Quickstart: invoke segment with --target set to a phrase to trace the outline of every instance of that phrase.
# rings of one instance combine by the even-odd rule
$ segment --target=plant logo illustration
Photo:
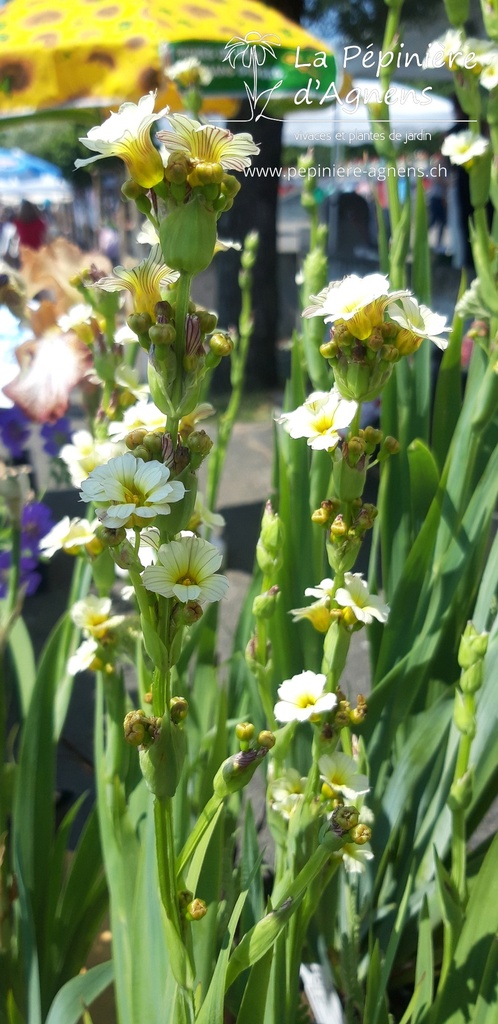
[[[251,119],[256,121],[265,116],[264,112],[274,92],[282,85],[283,78],[268,88],[258,91],[258,69],[264,65],[268,55],[277,61],[277,56],[274,47],[281,46],[280,38],[274,34],[268,33],[263,35],[256,31],[250,31],[243,37],[233,36],[225,46],[226,54],[223,58],[223,62],[227,61],[234,70],[238,59],[245,69],[252,69],[253,78],[252,89],[246,82],[244,83],[251,110]],[[260,108],[256,114],[256,106],[259,102]]]

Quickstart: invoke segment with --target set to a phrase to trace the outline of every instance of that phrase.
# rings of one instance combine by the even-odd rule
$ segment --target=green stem
[[[172,388],[171,402],[176,413],[175,417],[168,417],[168,427],[174,445],[176,444],[178,429],[178,422],[180,418],[178,411],[182,399],[183,383],[183,361],[185,353],[186,321],[190,299],[191,284],[193,275],[181,270],[176,292],[175,321],[176,336],[175,341],[176,375]]]
[[[9,619],[18,607],[21,596],[19,592],[20,580],[21,535],[21,530],[19,524],[13,524],[11,531],[11,566],[9,574],[9,579],[7,601],[7,619]]]

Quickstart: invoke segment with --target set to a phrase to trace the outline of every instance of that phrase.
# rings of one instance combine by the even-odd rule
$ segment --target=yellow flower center
[[[316,705],[316,698],[310,694],[305,693],[298,696],[296,701],[296,705],[301,708],[304,708]]]

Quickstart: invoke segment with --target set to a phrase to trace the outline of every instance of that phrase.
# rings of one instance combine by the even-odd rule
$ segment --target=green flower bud
[[[140,766],[147,786],[160,802],[174,796],[179,782],[186,751],[186,744],[185,731],[171,722],[169,709],[161,720],[154,736],[152,744],[146,749],[139,749]]]
[[[160,241],[165,263],[171,268],[190,274],[197,274],[208,267],[213,257],[216,240],[216,214],[209,210],[204,197],[196,194],[186,203],[172,210],[161,223],[159,231]]]
[[[366,476],[365,460],[361,458],[357,465],[351,466],[347,460],[348,446],[344,445],[345,456],[338,447],[333,451],[333,473],[334,487],[337,495],[342,502],[349,503],[362,495],[365,486]]]
[[[183,697],[175,696],[170,699],[170,717],[172,722],[176,725],[185,720],[188,714],[188,701]]]
[[[359,813],[355,807],[346,805],[340,805],[334,809],[331,818],[331,825],[336,834],[342,836],[351,831],[351,829],[358,825]]]
[[[235,176],[230,174],[224,173],[222,181],[223,190],[228,197],[232,200],[237,195],[241,188],[241,184]],[[247,237],[246,242],[247,244]]]
[[[146,190],[134,180],[130,178],[125,181],[121,187],[121,192],[125,199],[130,200],[135,200],[139,197],[145,195]]]
[[[125,717],[123,725],[125,742],[133,746],[145,746],[150,745],[153,741],[155,733],[160,723],[160,720],[146,715],[142,709],[129,712]]]
[[[252,608],[253,615],[257,618],[269,619],[273,616],[279,596],[279,587],[275,585],[271,587],[268,591],[255,597]]]
[[[361,544],[361,538],[354,535],[348,536],[353,531],[348,531],[348,535],[342,537],[331,534],[329,539],[327,539],[326,544],[327,557],[330,565],[336,574],[348,572],[353,568],[356,562]]]
[[[238,791],[248,784],[256,769],[261,763],[268,752],[267,748],[262,747],[257,750],[247,750],[231,756],[223,762],[215,776],[213,783],[214,793],[221,799]]]
[[[448,799],[448,805],[451,811],[465,810],[470,804],[473,796],[474,780],[474,773],[471,767],[462,777],[453,782],[450,791]]]
[[[265,748],[269,750],[275,746],[276,740],[275,735],[271,731],[267,730],[262,730],[258,735],[257,740],[259,747]]]
[[[261,542],[267,551],[274,557],[280,554],[284,540],[284,525],[278,514],[274,512],[270,500],[266,504],[262,519],[260,535]]]
[[[160,323],[155,323],[149,329],[149,338],[154,345],[161,346],[170,346],[174,344],[176,337],[176,330],[172,324]]]
[[[193,454],[202,456],[203,459],[209,454],[213,446],[213,442],[205,430],[201,429],[202,430],[193,430],[186,439],[186,446]]]
[[[127,323],[130,329],[131,330],[140,337],[142,335],[147,334],[152,324],[152,319],[148,313],[132,313],[127,319]]]
[[[96,531],[96,535],[105,547],[118,547],[126,538],[126,531],[123,527],[115,529],[111,529],[103,526],[99,526]]]
[[[376,429],[371,426],[367,426],[363,431],[360,431],[360,436],[362,435],[366,445],[373,450],[376,447],[382,442],[383,434],[381,430]]]
[[[476,725],[472,698],[462,694],[458,689],[455,693],[454,710],[454,722],[459,732],[471,738],[475,737]]]
[[[363,823],[359,823],[350,830],[349,837],[356,845],[363,845],[370,841],[372,832],[369,826]]]
[[[459,666],[463,669],[467,669],[483,659],[486,653],[488,645],[488,633],[484,632],[479,634],[470,620],[466,626],[461,638],[458,654],[458,660]]]
[[[334,371],[335,381],[339,391],[343,397],[360,402],[371,401],[379,396],[392,373],[393,366],[386,361],[374,361],[373,363],[352,361],[342,355],[340,358],[331,359],[330,363]]]
[[[128,433],[125,439],[125,443],[130,450],[134,450],[137,446],[142,444],[147,432],[147,428],[136,428]]]
[[[331,853],[339,852],[347,840],[333,828],[331,821],[327,820],[320,829],[319,834],[319,843],[325,847]]]
[[[218,317],[215,313],[204,310],[199,310],[197,315],[199,319],[200,329],[202,334],[211,334],[215,329],[218,321]]]
[[[233,340],[228,333],[217,332],[216,334],[213,334],[209,340],[209,346],[211,353],[218,357],[225,357],[231,354],[233,350]]]
[[[144,434],[142,445],[149,454],[150,459],[158,461],[162,461],[163,449],[163,434],[152,432]]]
[[[255,728],[253,724],[246,722],[236,724],[235,731],[236,735],[239,741],[244,742],[250,742],[253,738],[255,732]]]
[[[171,183],[176,184],[180,184],[184,183],[191,168],[191,163],[187,155],[180,151],[170,153],[165,171],[165,179]]]
[[[154,309],[155,317],[158,324],[166,324],[173,318],[174,314],[172,305],[166,300],[161,300],[156,303]]]
[[[185,918],[190,921],[197,921],[202,919],[207,914],[207,907],[204,900],[196,898],[187,905],[185,913]]]

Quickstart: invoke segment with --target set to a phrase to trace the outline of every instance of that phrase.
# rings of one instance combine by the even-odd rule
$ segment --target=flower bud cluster
[[[360,813],[354,805],[347,805],[341,804],[335,808],[330,817],[323,825],[319,834],[319,842],[332,852],[338,852],[345,844],[352,843],[361,847],[371,840],[371,828],[366,824],[360,821]]]
[[[356,706],[352,708],[350,703],[342,691],[338,690],[337,693],[338,702],[334,710],[333,723],[334,729],[339,730],[345,727],[359,726],[364,720],[367,713],[367,702],[365,698],[362,694],[358,694],[356,701]],[[330,739],[330,735],[326,735],[323,739]]]
[[[284,528],[283,523],[278,514],[274,512],[270,501],[268,501],[263,514],[259,539],[257,544],[256,555],[258,566],[266,576],[273,576],[282,565],[283,557]]]
[[[326,544],[329,563],[336,573],[343,573],[351,570],[355,563],[365,533],[372,528],[378,513],[377,507],[369,503],[362,503],[359,497],[352,502],[352,519],[349,525],[342,514],[336,515],[330,526]]]
[[[430,339],[442,348],[448,343],[439,336],[446,330],[444,318],[418,303],[408,291],[390,292],[387,278],[379,274],[372,274],[362,279],[353,274],[338,282],[333,282],[318,295],[311,297],[313,303],[303,312],[305,317],[323,316],[326,323],[332,323],[330,338],[319,350],[333,368],[336,386],[344,398],[360,402],[371,401],[379,395],[392,374],[394,364],[403,356],[415,353],[425,339]]]

